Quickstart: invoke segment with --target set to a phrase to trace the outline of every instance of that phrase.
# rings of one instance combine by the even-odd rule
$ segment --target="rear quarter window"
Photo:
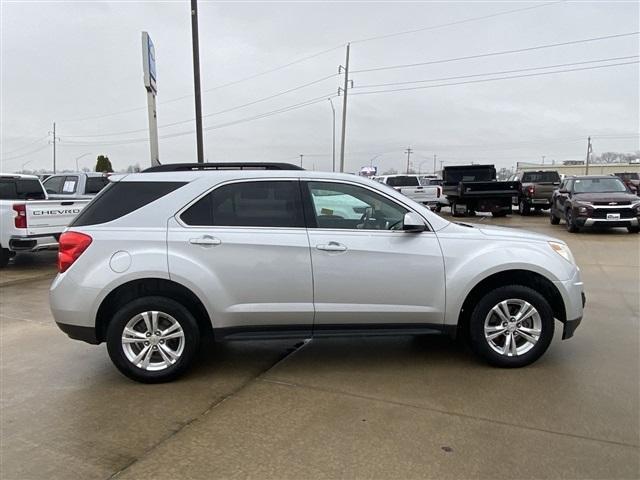
[[[86,226],[110,222],[153,202],[186,184],[183,182],[116,182],[108,185],[83,209],[70,226]]]

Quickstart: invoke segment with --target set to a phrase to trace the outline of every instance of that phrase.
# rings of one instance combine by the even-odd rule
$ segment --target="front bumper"
[[[567,339],[572,337],[576,329],[580,324],[583,317],[583,311],[586,301],[586,297],[583,290],[584,285],[581,278],[579,269],[576,267],[574,272],[570,279],[562,281],[558,281],[554,282],[563,299],[565,310],[565,320],[563,321],[564,327],[562,338]]]
[[[574,334],[575,331],[580,324],[582,320],[583,316],[577,318],[572,320],[567,320],[564,324],[563,332],[562,337],[563,340],[571,338]],[[586,301],[586,297],[583,291],[581,295],[582,301],[582,307],[584,308]]]
[[[593,226],[612,227],[623,227],[636,226],[640,225],[640,223],[637,217],[633,218],[608,219],[598,218],[582,218],[578,217],[576,220],[576,224],[579,226],[589,227]]]

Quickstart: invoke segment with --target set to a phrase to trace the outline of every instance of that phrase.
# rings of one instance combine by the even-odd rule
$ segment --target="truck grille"
[[[635,217],[634,211],[630,208],[615,208],[599,209],[595,208],[591,217],[594,218],[599,218],[606,219],[608,213],[619,213],[621,219],[627,219]]]

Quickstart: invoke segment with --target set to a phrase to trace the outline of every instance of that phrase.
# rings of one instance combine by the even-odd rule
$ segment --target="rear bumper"
[[[57,235],[45,235],[41,236],[36,236],[14,237],[10,238],[8,246],[10,250],[18,252],[35,252],[43,250],[56,250],[58,247]]]
[[[97,338],[95,328],[91,327],[86,327],[82,326],[59,323],[56,322],[57,326],[72,339],[76,340],[80,340],[90,344],[96,345],[100,343]]]

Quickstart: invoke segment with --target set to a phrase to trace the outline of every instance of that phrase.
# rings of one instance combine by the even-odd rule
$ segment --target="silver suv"
[[[161,382],[179,377],[192,362],[202,337],[229,339],[306,338],[343,335],[379,335],[441,333],[467,338],[474,351],[492,365],[517,368],[532,363],[546,351],[554,335],[554,319],[563,323],[563,338],[571,338],[583,315],[584,296],[579,271],[565,242],[526,231],[449,222],[385,185],[351,175],[306,171],[279,164],[234,165],[235,169],[216,169],[206,164],[193,166],[158,166],[150,172],[111,177],[111,182],[81,213],[60,238],[59,272],[50,289],[51,308],[58,326],[72,338],[95,344],[106,342],[110,357],[121,373],[141,382]]]

